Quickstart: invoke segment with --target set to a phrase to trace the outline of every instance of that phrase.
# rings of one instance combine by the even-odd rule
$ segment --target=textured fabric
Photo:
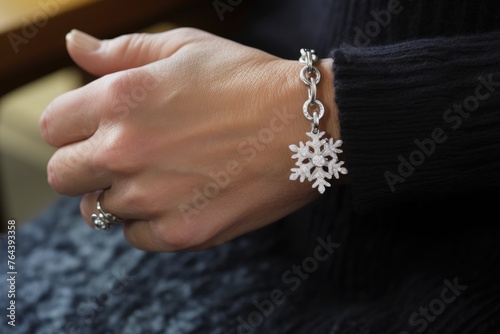
[[[361,50],[354,48],[340,48],[334,52],[337,102],[341,113],[341,126],[356,204],[363,209],[390,205],[392,201],[414,201],[424,194],[428,197],[441,198],[453,191],[465,195],[469,192],[500,185],[500,100],[500,30],[494,32],[450,38],[438,38],[412,41],[381,47],[371,47]]]
[[[425,328],[427,333],[495,333],[491,324],[483,319],[491,319],[499,312],[498,287],[492,288],[491,276],[482,276],[471,282],[438,270],[431,274],[421,266],[415,275],[402,275],[394,287],[401,293],[374,293],[357,288],[357,297],[331,298],[332,286],[316,273],[329,266],[335,255],[354,245],[340,244],[330,246],[333,253],[329,254],[328,237],[316,242],[322,252],[310,252],[299,259],[289,253],[293,247],[280,237],[285,224],[281,223],[242,237],[220,247],[194,253],[149,253],[130,248],[118,227],[107,233],[99,233],[89,228],[79,217],[79,198],[63,198],[44,214],[23,227],[17,234],[17,327],[8,326],[4,318],[0,323],[0,333],[46,334],[65,333],[100,334],[227,333],[398,333],[413,330],[408,319],[421,308],[436,310],[436,315],[414,317],[419,329]],[[2,271],[7,273],[5,252],[1,252]],[[393,263],[401,269],[413,265],[406,258],[404,263]],[[0,291],[6,291],[7,283],[4,279],[0,281]],[[2,295],[0,308],[4,310],[8,307]],[[373,266],[369,262],[344,265]],[[480,259],[485,263],[499,255],[490,253],[490,259]],[[379,281],[381,277],[371,276],[371,280]],[[436,241],[445,235],[437,233]],[[317,270],[311,258],[317,259]],[[5,239],[0,246],[5,250]]]
[[[79,199],[62,198],[54,207],[39,218],[23,227],[17,234],[18,245],[17,252],[17,326],[11,329],[2,318],[0,325],[0,333],[35,333],[40,334],[67,333],[223,333],[237,327],[237,316],[245,317],[254,307],[252,301],[268,298],[274,287],[281,288],[280,273],[293,263],[285,256],[271,250],[280,246],[275,237],[265,238],[267,230],[260,231],[258,242],[252,241],[253,236],[242,238],[219,248],[197,253],[163,253],[153,254],[134,249],[127,244],[119,228],[114,229],[108,233],[98,233],[87,226],[79,215]],[[284,321],[279,314],[287,308],[277,308],[276,321]],[[6,279],[0,281],[0,291],[6,291]],[[5,300],[2,295],[1,309],[6,310]],[[5,252],[2,252],[2,267],[6,262]]]

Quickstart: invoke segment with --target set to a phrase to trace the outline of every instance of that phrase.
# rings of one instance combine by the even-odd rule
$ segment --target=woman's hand
[[[134,34],[100,42],[75,30],[68,35],[68,51],[77,64],[87,71],[102,77],[81,88],[58,97],[47,107],[39,123],[43,138],[58,149],[48,164],[48,179],[51,186],[60,193],[68,195],[84,195],[81,204],[82,217],[90,224],[100,190],[106,189],[102,201],[103,209],[126,221],[124,230],[127,240],[136,247],[152,251],[194,250],[214,246],[273,222],[300,208],[317,197],[317,191],[308,184],[289,181],[290,169],[294,164],[288,146],[307,139],[305,135],[312,125],[302,116],[301,107],[307,97],[307,87],[302,84],[298,75],[303,65],[296,61],[284,60],[265,53],[195,29],[183,28],[159,34]],[[323,75],[318,96],[325,104],[327,112],[321,124],[329,124],[329,135],[338,137],[329,60],[319,63]]]

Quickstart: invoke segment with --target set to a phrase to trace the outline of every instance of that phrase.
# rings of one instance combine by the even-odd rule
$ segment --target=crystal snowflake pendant
[[[313,182],[312,187],[317,189],[322,195],[325,191],[326,187],[332,186],[327,180],[333,176],[338,180],[341,174],[347,174],[348,172],[346,168],[342,166],[344,162],[339,160],[337,154],[344,152],[339,148],[342,144],[342,140],[337,140],[322,138],[325,133],[314,129],[305,134],[312,139],[303,144],[302,140],[298,145],[290,145],[289,148],[293,152],[292,159],[297,159],[295,164],[297,167],[291,169],[290,181],[299,179],[302,183],[306,178],[309,182]]]

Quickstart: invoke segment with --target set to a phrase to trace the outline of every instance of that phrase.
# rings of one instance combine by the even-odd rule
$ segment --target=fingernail
[[[86,51],[94,51],[99,48],[101,44],[100,40],[90,35],[76,29],[72,29],[66,36],[66,41]]]

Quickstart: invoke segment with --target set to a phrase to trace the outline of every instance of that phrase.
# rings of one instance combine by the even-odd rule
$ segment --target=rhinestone
[[[325,165],[325,158],[321,155],[315,155],[312,160],[313,164],[319,167],[321,167]]]

